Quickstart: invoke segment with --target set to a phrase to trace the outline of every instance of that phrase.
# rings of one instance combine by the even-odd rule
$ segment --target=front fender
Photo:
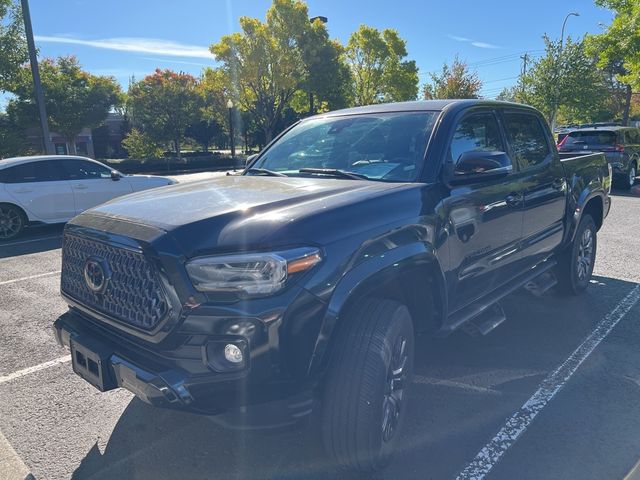
[[[323,366],[328,347],[341,313],[348,302],[359,289],[381,278],[380,276],[393,275],[402,270],[409,267],[435,263],[440,276],[437,280],[441,286],[440,293],[446,296],[446,288],[444,288],[444,277],[434,249],[430,244],[422,242],[415,242],[396,247],[381,254],[370,258],[356,265],[347,272],[336,285],[327,307],[326,311],[310,362],[308,371],[310,374],[319,371]],[[442,304],[447,305],[445,297]]]

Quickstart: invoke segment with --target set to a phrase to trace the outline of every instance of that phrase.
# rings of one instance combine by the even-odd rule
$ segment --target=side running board
[[[437,332],[437,336],[446,336],[464,325],[480,316],[506,296],[527,285],[546,273],[553,275],[550,271],[558,264],[555,260],[547,260],[547,261],[533,268],[529,271],[505,285],[502,285],[480,300],[451,314],[441,329]],[[537,291],[546,291],[555,284],[550,281],[542,281]],[[503,319],[494,326],[501,324]],[[482,319],[477,320],[482,324]],[[555,275],[552,280],[555,281]]]

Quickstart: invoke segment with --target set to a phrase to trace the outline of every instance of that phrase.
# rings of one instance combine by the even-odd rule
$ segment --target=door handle
[[[34,190],[31,189],[23,188],[16,190],[14,190],[14,193],[30,193]]]
[[[83,184],[77,184],[79,185],[75,185],[74,188],[79,190],[83,190],[89,188],[85,185]]]
[[[520,206],[523,202],[524,197],[522,193],[513,192],[506,197],[505,200],[508,206],[515,207]]]
[[[564,190],[565,184],[565,180],[562,178],[558,178],[554,180],[551,185],[553,189],[558,190]]]

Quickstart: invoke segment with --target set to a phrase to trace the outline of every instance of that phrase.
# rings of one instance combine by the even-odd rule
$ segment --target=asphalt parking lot
[[[539,298],[520,291],[503,303],[509,320],[485,337],[457,333],[445,340],[419,339],[406,433],[393,463],[374,477],[381,479],[450,479],[454,478],[527,479],[621,479],[631,475],[640,457],[640,300],[640,225],[640,198],[615,194],[611,213],[599,235],[598,255],[593,283],[584,296],[567,298],[551,293]],[[0,246],[0,479],[23,478],[30,472],[36,479],[135,479],[158,478],[283,479],[358,478],[336,469],[326,458],[314,430],[305,424],[275,431],[248,432],[226,431],[206,417],[151,408],[121,389],[102,394],[73,374],[66,351],[55,344],[50,324],[67,309],[59,296],[60,226],[35,229],[21,240]]]

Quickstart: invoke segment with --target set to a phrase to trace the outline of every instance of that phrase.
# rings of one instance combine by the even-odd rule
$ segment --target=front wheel
[[[408,309],[400,303],[390,300],[365,298],[351,308],[338,335],[337,341],[324,388],[322,417],[324,445],[329,455],[341,466],[363,472],[371,472],[384,466],[389,460],[396,444],[406,411],[406,393],[411,380],[413,366],[414,338],[413,326]]]
[[[592,274],[596,258],[597,240],[597,229],[594,221],[590,214],[585,214],[579,223],[573,243],[567,249],[564,253],[560,256],[557,269],[560,290],[567,293],[576,295],[584,291],[589,284]]]

